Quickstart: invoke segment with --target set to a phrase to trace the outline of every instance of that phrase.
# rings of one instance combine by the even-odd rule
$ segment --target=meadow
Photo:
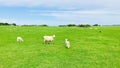
[[[0,26],[0,68],[119,68],[120,66],[120,26],[108,26],[94,27],[90,27],[93,29],[88,28],[72,27],[43,27],[33,26],[29,27],[13,26]],[[54,40],[53,44],[43,44],[43,36],[46,35],[52,35],[55,34],[56,36],[55,40]],[[68,50],[65,46],[65,38],[67,38],[70,40],[71,46]],[[23,37],[24,41],[23,43],[19,43],[16,41],[16,37],[19,36]]]

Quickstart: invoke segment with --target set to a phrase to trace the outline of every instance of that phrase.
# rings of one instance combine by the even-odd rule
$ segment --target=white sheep
[[[67,48],[70,48],[70,43],[67,38],[66,40],[65,38],[65,43]]]
[[[55,35],[51,36],[43,36],[44,40],[44,44],[46,43],[50,43],[48,42],[52,43],[53,39],[54,41]]]
[[[23,38],[21,37],[17,37],[17,42],[21,42],[19,43],[23,42]]]

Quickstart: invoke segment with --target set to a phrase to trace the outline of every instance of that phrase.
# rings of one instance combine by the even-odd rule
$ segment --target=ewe
[[[19,43],[23,42],[23,38],[21,37],[17,37],[17,42],[21,42]]]
[[[70,43],[67,38],[66,40],[65,38],[65,43],[67,48],[70,48]]]
[[[55,35],[51,36],[43,36],[44,40],[44,44],[46,43],[50,43],[48,42],[52,43],[53,39],[54,41]]]

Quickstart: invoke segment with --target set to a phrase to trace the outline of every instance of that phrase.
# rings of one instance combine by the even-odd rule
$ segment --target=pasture
[[[92,27],[93,29],[88,28],[70,27],[42,27],[34,26],[30,27],[10,26],[0,26],[0,68],[119,68],[120,66],[120,27],[118,26],[108,26],[96,27]],[[54,41],[53,44],[43,44],[43,36],[46,35],[52,35],[55,34],[56,36]],[[71,46],[68,50],[65,46],[65,38],[67,38],[70,40]],[[23,43],[19,43],[16,41],[16,37],[19,36],[23,37],[24,41]]]

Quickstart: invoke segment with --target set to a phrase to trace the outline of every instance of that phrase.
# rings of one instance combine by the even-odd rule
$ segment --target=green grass
[[[92,27],[93,29],[86,28],[72,27],[28,27],[22,27],[16,26],[18,27],[10,26],[0,26],[0,68],[119,68],[120,66],[120,27],[118,26],[112,26],[106,27],[108,26],[96,27]],[[43,42],[43,38],[41,38],[45,35],[52,35],[54,34],[57,36],[56,37],[53,44],[48,44],[44,45]],[[65,47],[64,39],[67,38],[70,40],[71,44],[70,50]],[[18,36],[22,36],[24,40],[24,42],[19,44],[20,43],[16,42],[16,37]],[[103,31],[100,34],[99,30]]]

